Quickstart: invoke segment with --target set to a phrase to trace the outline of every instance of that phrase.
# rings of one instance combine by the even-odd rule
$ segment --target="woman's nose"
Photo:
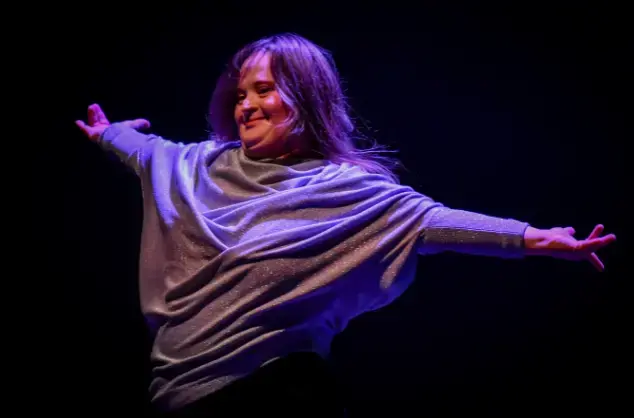
[[[254,103],[250,98],[246,97],[245,97],[241,104],[242,109],[246,110],[255,108]]]
[[[251,116],[257,109],[253,104],[253,102],[245,98],[241,104],[240,110],[242,114],[242,118],[247,121]]]

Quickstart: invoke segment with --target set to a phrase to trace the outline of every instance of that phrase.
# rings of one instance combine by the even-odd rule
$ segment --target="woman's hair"
[[[296,34],[286,33],[264,38],[248,44],[236,53],[230,61],[225,72],[219,78],[211,99],[209,110],[209,121],[213,135],[217,141],[234,141],[239,140],[237,127],[234,118],[234,111],[237,98],[237,87],[242,66],[253,54],[270,53],[271,71],[281,98],[291,110],[289,124],[291,128],[290,134],[302,135],[312,141],[312,149],[334,163],[347,162],[362,168],[367,172],[384,175],[397,183],[398,179],[393,170],[401,165],[397,159],[383,155],[389,151],[374,141],[360,134],[349,114],[350,109],[343,91],[337,69],[330,53],[312,42]],[[355,145],[360,139],[371,142],[369,147],[362,148]]]

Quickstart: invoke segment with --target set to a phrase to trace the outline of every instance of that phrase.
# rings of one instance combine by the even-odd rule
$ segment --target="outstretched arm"
[[[540,229],[532,227],[527,223],[510,219],[500,218],[461,210],[451,209],[438,204],[430,208],[423,222],[419,250],[420,254],[448,251],[478,255],[486,255],[510,258],[538,255],[571,260],[587,260],[600,272],[605,267],[595,252],[616,240],[616,236],[612,234],[601,236],[603,232],[603,225],[597,225],[586,239],[578,240],[573,237],[575,231],[572,227],[562,228]]]

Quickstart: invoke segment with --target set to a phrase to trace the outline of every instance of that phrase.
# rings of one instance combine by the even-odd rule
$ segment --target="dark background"
[[[137,276],[141,207],[138,179],[84,138],[72,122],[86,116],[86,106],[98,102],[112,121],[144,117],[153,123],[153,132],[177,141],[197,141],[206,137],[206,107],[216,79],[230,55],[246,42],[278,32],[295,31],[333,52],[357,117],[366,122],[366,132],[395,149],[408,170],[400,173],[403,182],[451,207],[524,220],[538,227],[574,226],[583,237],[599,222],[620,239],[601,254],[607,271],[597,274],[589,264],[539,258],[513,261],[453,254],[421,257],[416,282],[391,306],[358,318],[334,341],[333,358],[345,388],[351,417],[365,416],[379,405],[393,405],[434,416],[452,413],[516,416],[520,413],[574,413],[594,411],[606,416],[627,406],[631,358],[630,286],[625,267],[625,194],[632,186],[625,178],[625,140],[632,138],[625,112],[630,109],[625,83],[632,73],[626,63],[633,53],[624,10],[575,6],[514,8],[427,4],[384,11],[361,9],[347,17],[334,8],[308,5],[292,12],[273,4],[172,10],[155,6],[137,10],[93,6],[68,13],[59,25],[55,67],[59,72],[56,110],[63,114],[56,127],[63,156],[63,228],[55,270],[64,276],[55,282],[63,294],[54,326],[57,351],[49,377],[67,379],[57,400],[65,409],[119,413],[142,411],[147,407],[148,339],[138,305]]]

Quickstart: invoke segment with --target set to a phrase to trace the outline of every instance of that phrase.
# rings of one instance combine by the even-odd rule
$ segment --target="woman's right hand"
[[[75,121],[76,124],[91,141],[97,142],[103,133],[111,124],[106,117],[100,106],[97,104],[93,104],[88,107],[88,117],[86,122],[79,120]],[[150,122],[144,119],[136,119],[122,122],[123,124],[135,129],[146,129],[150,127]]]

